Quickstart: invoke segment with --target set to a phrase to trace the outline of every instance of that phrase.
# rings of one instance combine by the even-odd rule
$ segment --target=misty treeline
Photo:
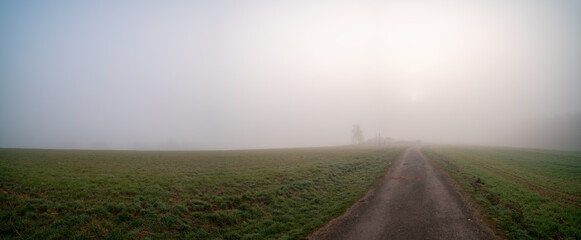
[[[530,121],[524,122],[518,127],[508,132],[496,132],[492,134],[497,136],[498,141],[495,142],[483,143],[487,145],[502,145],[516,147],[548,149],[581,151],[581,112],[571,114],[548,116],[544,118],[536,119],[531,119]],[[379,135],[366,139],[360,124],[353,124],[351,134],[351,144],[356,145],[366,144],[381,145],[393,141],[393,139]],[[432,142],[435,143],[459,143],[457,142]],[[475,143],[467,142],[462,144],[477,144]]]
[[[359,124],[354,124],[353,127],[352,132],[351,143],[354,144],[362,144],[364,140],[363,132]]]
[[[574,150],[581,151],[581,111],[573,114],[558,116],[552,116],[525,124],[519,129],[517,129],[514,138],[516,139],[510,139],[509,142],[519,142],[522,146],[527,147],[564,150]]]
[[[393,141],[394,140],[388,137],[382,137],[379,133],[375,136],[371,138],[367,139],[365,139],[362,128],[361,128],[360,124],[354,124],[352,128],[351,144],[354,145],[385,145]]]

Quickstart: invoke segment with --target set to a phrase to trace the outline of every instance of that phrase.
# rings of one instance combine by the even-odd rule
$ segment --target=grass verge
[[[426,155],[451,174],[459,183],[485,210],[495,229],[503,233],[508,239],[581,239],[581,153],[530,149],[475,147],[433,146],[423,149]]]

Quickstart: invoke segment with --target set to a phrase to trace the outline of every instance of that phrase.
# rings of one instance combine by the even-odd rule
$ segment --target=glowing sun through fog
[[[581,1],[566,0],[462,1],[443,0],[427,1],[269,1],[259,0],[237,1],[218,0],[208,1],[50,1],[1,1],[0,9],[0,147],[151,149],[224,149],[315,146],[349,144],[352,124],[359,124],[367,137],[379,135],[398,139],[528,146],[581,146],[581,132],[574,114],[581,111],[581,13]]]

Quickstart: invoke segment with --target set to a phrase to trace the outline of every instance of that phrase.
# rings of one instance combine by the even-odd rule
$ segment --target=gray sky
[[[172,149],[227,149],[316,146],[349,144],[352,124],[360,123],[367,138],[380,134],[396,139],[573,149],[581,149],[581,1],[523,1],[1,1],[0,6],[0,147],[53,148]]]

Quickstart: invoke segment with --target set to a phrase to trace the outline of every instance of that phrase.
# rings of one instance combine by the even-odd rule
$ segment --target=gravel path
[[[368,240],[379,239],[494,239],[495,237],[492,231],[482,224],[478,216],[462,199],[460,195],[453,186],[451,179],[422,154],[418,145],[407,149],[392,165],[385,176],[378,180],[366,196],[354,205],[344,214],[309,236],[309,239],[335,240],[342,239],[364,239]]]

